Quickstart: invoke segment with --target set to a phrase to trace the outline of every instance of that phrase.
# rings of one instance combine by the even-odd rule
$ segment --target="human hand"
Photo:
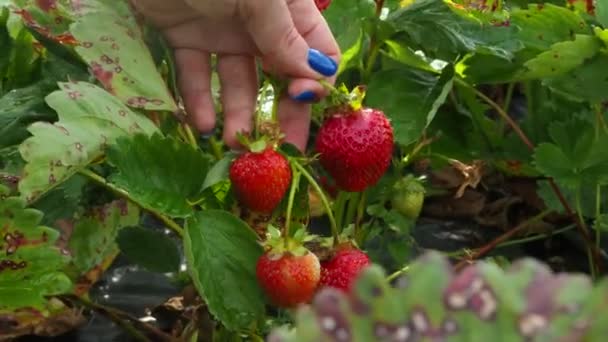
[[[131,0],[135,8],[155,25],[160,28],[174,51],[178,75],[178,84],[187,111],[192,117],[192,123],[200,132],[209,132],[215,127],[216,117],[210,87],[210,54],[214,53],[218,55],[217,66],[221,89],[221,99],[224,115],[224,125],[223,138],[229,147],[238,147],[236,132],[251,132],[258,89],[258,77],[255,64],[256,57],[260,60],[265,71],[289,79],[288,96],[283,97],[279,104],[279,121],[287,141],[304,150],[307,141],[310,121],[310,102],[327,94],[317,80],[325,76],[330,83],[334,82],[340,55],[339,48],[327,24],[312,0]]]

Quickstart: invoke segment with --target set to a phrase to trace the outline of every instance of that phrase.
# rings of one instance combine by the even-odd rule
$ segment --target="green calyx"
[[[282,236],[281,231],[272,225],[269,225],[267,231],[267,239],[264,244],[271,257],[275,256],[279,257],[284,254],[288,253],[294,256],[303,256],[311,252],[303,245],[307,242],[314,241],[317,237],[314,235],[308,234],[306,230],[302,228],[296,231],[293,236]]]
[[[330,92],[327,100],[329,104],[328,108],[332,111],[336,109],[340,110],[346,108],[352,111],[356,111],[362,108],[364,99],[366,94],[366,87],[362,85],[357,86],[350,90],[343,84],[336,88],[324,80],[319,80],[321,85]]]

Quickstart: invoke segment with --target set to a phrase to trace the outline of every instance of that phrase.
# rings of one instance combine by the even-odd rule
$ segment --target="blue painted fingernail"
[[[305,91],[294,97],[291,97],[295,100],[301,102],[311,102],[315,100],[316,100],[316,95],[314,92],[310,91]]]
[[[337,70],[337,66],[336,62],[321,52],[315,49],[309,49],[308,56],[308,62],[311,68],[325,76],[331,76],[335,74]]]

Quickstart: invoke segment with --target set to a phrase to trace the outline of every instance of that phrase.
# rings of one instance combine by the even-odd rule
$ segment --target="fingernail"
[[[314,102],[312,101],[316,100],[316,95],[314,92],[307,90],[309,91],[305,91],[294,97],[291,98],[293,99],[300,102]]]
[[[215,129],[213,129],[207,132],[201,132],[199,135],[200,139],[203,140],[207,140],[213,136],[214,136],[215,132]]]
[[[308,56],[308,62],[311,68],[325,76],[331,76],[335,74],[337,70],[337,66],[336,62],[321,52],[315,49],[309,49]]]

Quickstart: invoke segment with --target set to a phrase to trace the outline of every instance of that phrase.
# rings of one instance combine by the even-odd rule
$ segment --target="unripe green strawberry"
[[[260,152],[255,152],[249,151],[239,156],[231,165],[229,175],[236,196],[240,203],[252,211],[269,214],[279,205],[290,185],[292,176],[290,166],[288,161],[282,154],[269,147]]]
[[[400,180],[394,185],[393,192],[391,199],[391,204],[394,209],[401,214],[406,217],[413,220],[417,219],[420,214],[424,203],[425,191],[424,187],[419,180],[418,180],[413,177],[409,176]]]
[[[344,191],[353,192],[360,192],[371,186],[375,185],[389,167],[391,160],[393,148],[393,130],[389,121],[382,111],[372,108],[362,108],[354,110],[349,106],[344,106],[344,108],[335,110],[323,123],[319,130],[316,140],[316,149],[319,154],[319,162],[335,181],[338,188]]]

